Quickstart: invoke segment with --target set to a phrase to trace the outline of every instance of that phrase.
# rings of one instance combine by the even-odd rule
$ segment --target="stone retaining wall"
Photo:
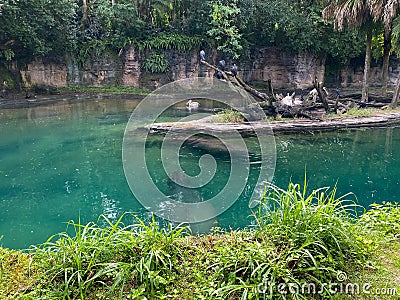
[[[100,58],[90,61],[79,67],[74,59],[70,57],[61,62],[56,63],[45,58],[32,61],[19,70],[22,81],[22,85],[29,88],[35,85],[46,85],[58,87],[73,86],[95,86],[122,85],[154,89],[166,83],[176,80],[200,76],[210,77],[215,73],[199,63],[198,50],[181,53],[172,49],[164,52],[170,65],[170,70],[166,73],[152,74],[143,70],[141,66],[149,53],[143,53],[131,46],[118,55],[107,53]],[[253,50],[249,59],[239,61],[239,73],[246,81],[264,83],[271,78],[274,88],[303,89],[312,87],[313,81],[316,76],[320,82],[324,79],[325,67],[325,59],[309,53],[295,54],[276,48],[269,47],[261,49]],[[342,85],[360,86],[362,78],[362,68],[342,70]],[[215,50],[207,50],[207,60],[214,63],[221,58]],[[380,75],[380,68],[376,67],[371,69],[373,79],[372,84],[379,85]],[[391,65],[390,84],[395,84],[398,72],[397,66]]]

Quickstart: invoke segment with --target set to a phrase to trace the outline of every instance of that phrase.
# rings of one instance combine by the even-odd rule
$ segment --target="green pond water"
[[[113,221],[125,212],[134,212],[147,221],[151,215],[134,197],[125,178],[122,162],[122,141],[126,124],[132,111],[139,102],[132,100],[110,99],[83,99],[57,102],[46,106],[12,109],[0,109],[0,233],[2,246],[12,248],[26,248],[33,244],[43,243],[51,235],[66,230],[66,222],[72,220],[84,223],[97,220],[103,214]],[[358,203],[366,207],[373,202],[399,201],[400,175],[400,128],[382,128],[320,133],[280,134],[275,137],[277,156],[274,183],[281,187],[286,187],[290,180],[302,183],[306,170],[309,187],[334,186],[337,181],[339,195],[354,191]],[[251,166],[249,182],[238,201],[229,209],[212,221],[225,228],[239,228],[252,224],[248,205],[249,199],[257,177],[260,157],[256,154],[250,154]],[[153,178],[163,192],[167,194],[184,196],[185,192],[171,185],[160,163],[160,139],[155,137],[147,143],[146,153]],[[210,199],[226,183],[230,170],[230,157],[222,148],[210,152],[216,157],[217,171],[211,183],[196,192],[202,199]],[[211,151],[187,142],[179,152],[182,168],[193,175],[199,172],[199,157]],[[166,113],[165,121],[187,116],[189,112],[182,110],[173,110]]]

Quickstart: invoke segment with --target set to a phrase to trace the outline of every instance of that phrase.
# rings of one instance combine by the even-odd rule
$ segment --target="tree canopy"
[[[74,25],[79,7],[74,1],[62,0],[55,1],[45,0],[4,0],[0,6],[0,58],[9,60],[13,58],[28,58],[34,56],[42,56],[51,53],[62,53],[67,49],[71,49],[76,41],[77,33]]]
[[[67,53],[73,53],[81,62],[94,53],[109,50],[119,53],[126,45],[136,44],[141,49],[177,49],[182,51],[208,45],[216,48],[228,58],[248,57],[251,47],[275,46],[296,53],[307,51],[318,54],[331,56],[340,63],[344,63],[349,57],[356,57],[363,53],[365,46],[365,39],[359,33],[360,28],[345,28],[340,32],[334,30],[336,20],[327,21],[322,18],[322,12],[332,1],[299,0],[295,1],[282,0],[141,0],[3,0],[0,6],[0,60],[27,59],[43,56],[62,56]]]

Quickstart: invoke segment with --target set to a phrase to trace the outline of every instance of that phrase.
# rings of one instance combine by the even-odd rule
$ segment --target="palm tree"
[[[375,22],[382,22],[384,29],[383,62],[382,71],[382,96],[386,97],[387,95],[388,71],[390,54],[392,46],[391,42],[392,38],[392,32],[393,20],[397,17],[397,13],[400,5],[400,0],[367,0],[370,12]]]
[[[387,85],[389,76],[388,71],[390,54],[392,46],[391,44],[393,20],[397,17],[397,13],[400,6],[400,0],[346,0],[342,1],[333,1],[325,8],[323,13],[326,18],[334,18],[335,22],[335,28],[342,30],[344,26],[363,27],[367,27],[366,54],[364,72],[362,99],[368,99],[368,81],[370,69],[372,29],[372,22],[379,22],[383,24],[384,30],[384,37],[382,75],[382,95],[386,97],[387,95]]]
[[[388,0],[384,8],[383,15],[383,23],[387,31],[390,32],[390,38],[391,40],[392,32],[395,32],[399,37],[400,33],[400,24],[399,19],[397,15],[400,8],[400,0]],[[400,74],[399,77],[397,81],[395,92],[392,99],[391,104],[390,106],[393,108],[397,107],[400,95]],[[394,19],[398,19],[397,23]]]
[[[393,38],[393,45],[398,55],[400,55],[400,16],[393,20],[392,36]],[[400,95],[400,71],[399,73],[395,90],[393,96],[390,106],[393,108],[397,107],[399,101]]]
[[[366,31],[366,52],[364,70],[362,93],[362,100],[368,100],[369,88],[369,83],[368,81],[370,73],[371,52],[372,42],[372,29],[373,17],[370,12],[370,6],[367,4],[372,0],[337,0],[335,1],[330,1],[330,3],[323,11],[323,19],[328,20],[333,19],[335,29],[340,31],[344,29],[344,27],[359,27]]]

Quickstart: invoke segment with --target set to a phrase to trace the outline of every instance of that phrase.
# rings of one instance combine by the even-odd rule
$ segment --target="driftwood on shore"
[[[305,106],[297,104],[294,98],[294,94],[283,97],[279,97],[275,94],[271,79],[268,82],[268,94],[257,90],[246,84],[243,79],[229,71],[223,70],[213,65],[202,59],[201,63],[214,70],[221,75],[222,79],[235,85],[242,88],[253,96],[259,101],[268,104],[263,106],[263,109],[268,116],[276,117],[278,113],[285,117],[299,117],[311,119],[318,119],[318,117],[311,114],[310,111],[316,108],[320,108],[320,105],[307,105]],[[326,111],[329,109],[328,102],[324,99],[324,107]],[[318,90],[318,93],[322,95],[322,91]],[[320,89],[319,84],[316,88]]]
[[[303,93],[300,98],[296,98],[295,94],[284,96],[275,94],[271,79],[268,82],[268,92],[261,92],[245,83],[243,79],[229,71],[222,70],[216,66],[209,63],[202,58],[201,63],[220,74],[222,79],[235,85],[242,88],[258,100],[263,108],[267,116],[276,117],[278,113],[283,117],[292,118],[296,117],[305,118],[313,120],[319,120],[322,115],[329,112],[340,113],[344,113],[355,107],[358,108],[365,108],[369,107],[376,108],[386,108],[390,103],[392,98],[386,97],[381,97],[370,94],[368,102],[361,100],[361,93],[349,93],[342,96],[338,90],[331,93],[324,87],[322,82],[319,82],[315,77],[314,84],[314,89],[309,92]]]

